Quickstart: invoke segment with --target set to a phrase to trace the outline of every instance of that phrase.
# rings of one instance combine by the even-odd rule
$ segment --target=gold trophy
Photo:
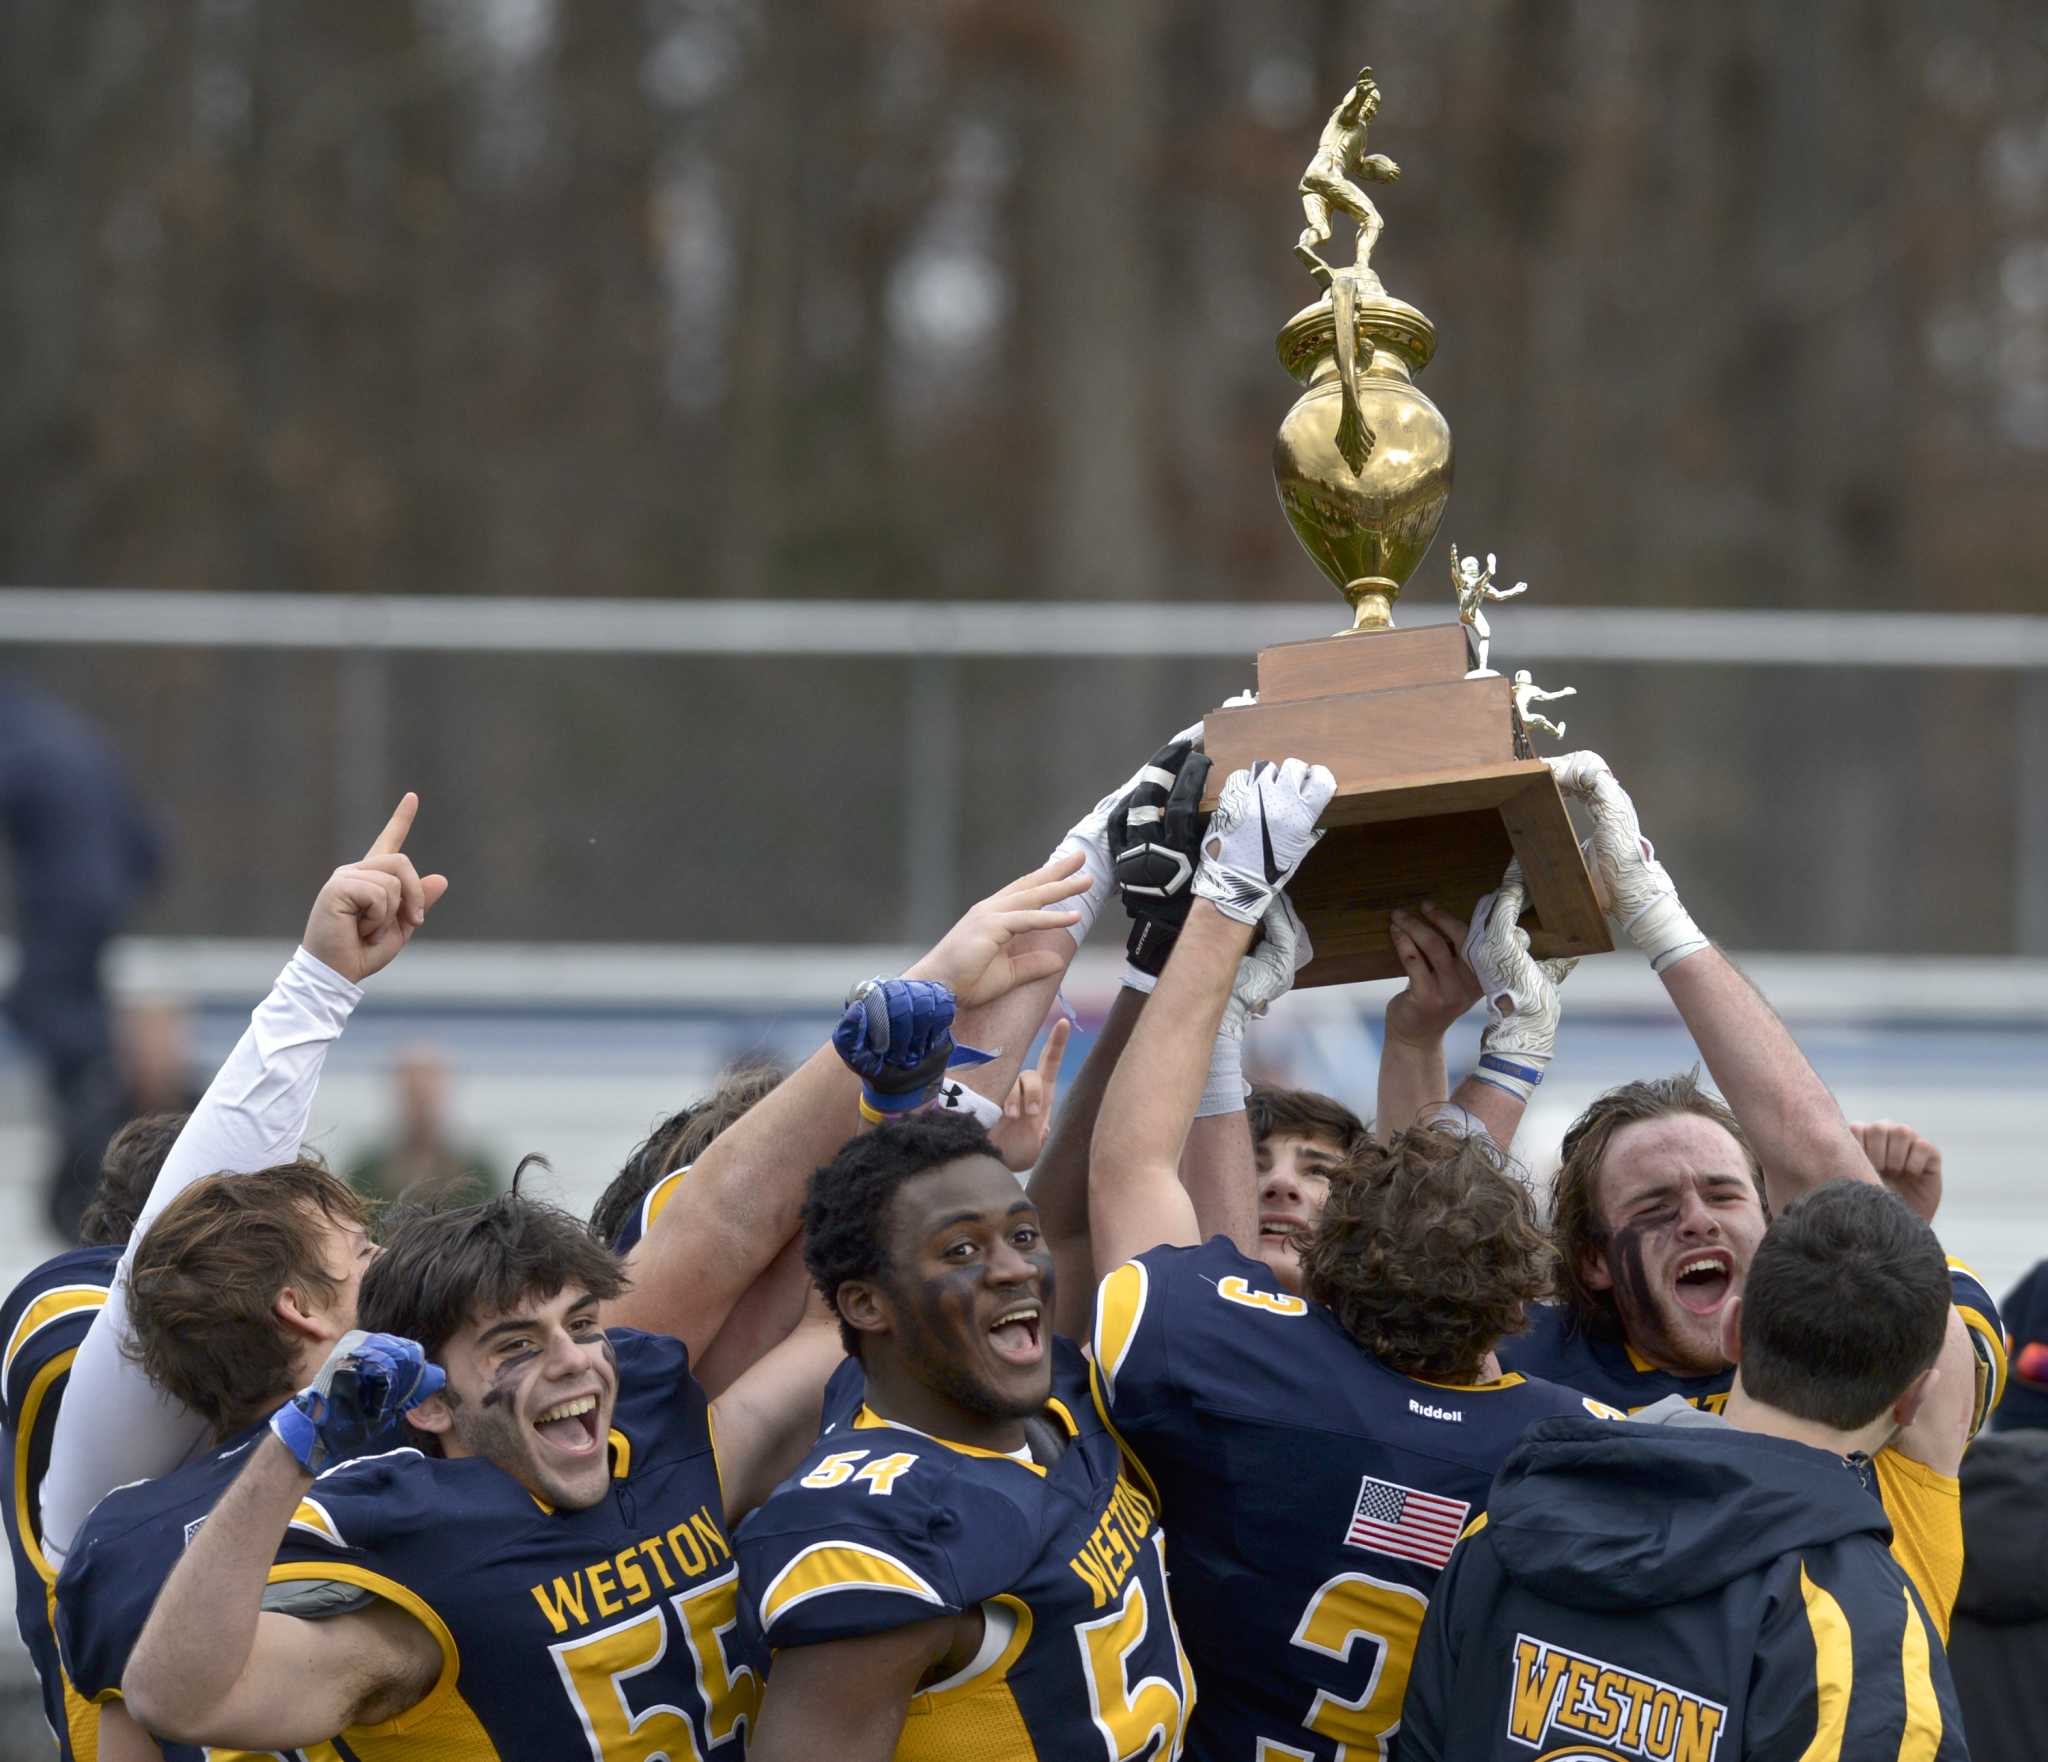
[[[1288,890],[1313,939],[1315,958],[1295,980],[1308,987],[1399,975],[1389,935],[1390,912],[1429,899],[1463,917],[1499,881],[1510,857],[1520,859],[1532,908],[1522,921],[1538,958],[1587,955],[1613,946],[1560,793],[1530,745],[1528,703],[1548,698],[1521,671],[1513,682],[1475,663],[1467,628],[1486,634],[1482,610],[1494,568],[1452,569],[1461,622],[1396,631],[1391,607],[1435,538],[1452,485],[1450,426],[1414,380],[1435,353],[1435,328],[1420,310],[1388,294],[1369,260],[1384,224],[1359,182],[1396,180],[1400,168],[1365,144],[1382,95],[1367,67],[1330,116],[1299,186],[1306,223],[1294,250],[1325,292],[1285,324],[1276,343],[1282,365],[1303,388],[1276,436],[1273,471],[1282,508],[1305,550],[1354,610],[1348,632],[1260,651],[1257,703],[1212,711],[1205,722],[1215,784],[1254,760],[1298,756],[1330,767],[1338,790],[1321,823],[1330,830]],[[1321,255],[1335,210],[1357,226],[1353,264],[1334,267]]]

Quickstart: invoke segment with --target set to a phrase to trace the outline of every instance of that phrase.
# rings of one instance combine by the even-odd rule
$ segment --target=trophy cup
[[[1295,252],[1326,291],[1284,325],[1276,342],[1281,364],[1303,388],[1275,438],[1274,472],[1280,503],[1304,549],[1354,609],[1352,628],[1327,638],[1279,645],[1259,652],[1257,703],[1211,711],[1205,722],[1214,785],[1255,760],[1297,756],[1329,767],[1338,789],[1320,824],[1330,830],[1288,888],[1315,949],[1296,986],[1337,984],[1401,974],[1388,932],[1391,911],[1429,899],[1463,917],[1519,857],[1531,908],[1522,921],[1538,959],[1604,952],[1613,946],[1559,790],[1532,747],[1522,708],[1540,694],[1524,672],[1514,681],[1476,667],[1465,622],[1395,630],[1391,607],[1434,540],[1452,484],[1449,424],[1413,382],[1434,354],[1435,328],[1421,310],[1390,296],[1368,262],[1383,222],[1356,179],[1394,182],[1400,168],[1364,146],[1381,94],[1367,67],[1331,115],[1300,187],[1306,223]],[[1333,267],[1316,250],[1329,239],[1332,209],[1350,216],[1358,230],[1353,264]]]

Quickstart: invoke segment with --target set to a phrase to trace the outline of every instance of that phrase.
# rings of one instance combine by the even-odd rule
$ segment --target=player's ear
[[[1590,1245],[1581,1249],[1578,1256],[1578,1266],[1581,1277],[1587,1288],[1596,1291],[1606,1291],[1614,1289],[1614,1281],[1610,1273],[1604,1245]]]
[[[1731,1364],[1739,1364],[1741,1359],[1740,1322],[1741,1296],[1736,1294],[1728,1297],[1721,1313],[1719,1326],[1722,1350]]]
[[[1892,1405],[1891,1414],[1899,1428],[1910,1426],[1942,1374],[1938,1363],[1923,1372],[1911,1382]]]
[[[448,1432],[453,1426],[453,1415],[445,1393],[438,1391],[405,1413],[404,1423],[420,1431],[439,1436]]]
[[[838,1285],[833,1306],[847,1325],[862,1333],[885,1334],[892,1331],[893,1309],[888,1296],[877,1283],[863,1280],[847,1280]]]
[[[292,1286],[285,1286],[278,1294],[273,1303],[273,1311],[289,1333],[304,1339],[330,1341],[339,1337],[331,1327],[318,1305],[309,1304],[306,1294]]]

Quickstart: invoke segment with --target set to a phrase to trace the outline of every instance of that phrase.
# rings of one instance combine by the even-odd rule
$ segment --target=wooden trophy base
[[[1473,660],[1462,624],[1328,637],[1267,648],[1258,657],[1259,703],[1209,713],[1204,744],[1213,763],[1207,807],[1229,774],[1260,759],[1296,757],[1326,765],[1337,778],[1337,794],[1320,821],[1328,831],[1287,889],[1313,943],[1314,959],[1296,975],[1297,988],[1400,976],[1390,937],[1390,912],[1429,900],[1465,919],[1481,896],[1496,887],[1511,856],[1521,860],[1530,908],[1522,920],[1539,959],[1606,952],[1613,946],[1565,805],[1547,765],[1533,755],[1506,677],[1466,679]]]

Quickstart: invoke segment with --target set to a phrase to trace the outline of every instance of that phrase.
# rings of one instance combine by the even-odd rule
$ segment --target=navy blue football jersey
[[[412,1612],[441,1644],[444,1672],[427,1698],[395,1720],[340,1734],[359,1762],[556,1762],[741,1757],[761,1696],[761,1665],[735,1633],[738,1574],[726,1529],[708,1406],[675,1339],[613,1328],[620,1380],[611,1436],[613,1484],[610,1496],[586,1510],[553,1510],[489,1461],[432,1459],[409,1447],[342,1465],[318,1478],[291,1525],[270,1580],[339,1582],[364,1587]]]
[[[662,1177],[644,1195],[640,1205],[622,1224],[611,1244],[614,1253],[623,1259],[643,1237],[678,1190],[684,1177],[689,1173],[689,1164]]]
[[[1220,1236],[1197,1248],[1157,1248],[1111,1272],[1098,1293],[1094,1351],[1097,1399],[1156,1493],[1172,1545],[1174,1605],[1203,1696],[1187,1737],[1190,1757],[1224,1759],[1374,1757],[1397,1726],[1415,1640],[1431,1592],[1460,1532],[1484,1507],[1492,1478],[1529,1423],[1555,1415],[1610,1412],[1575,1392],[1515,1375],[1469,1387],[1425,1382],[1391,1371],[1358,1346],[1327,1308],[1277,1289],[1268,1270]]]
[[[245,1465],[248,1452],[268,1428],[259,1423],[168,1475],[115,1489],[93,1508],[63,1565],[56,1588],[56,1623],[63,1665],[78,1693],[95,1705],[119,1698],[121,1677],[158,1594],[187,1544]],[[200,1762],[201,1750],[164,1743],[167,1762]]]
[[[743,1622],[775,1651],[867,1635],[979,1607],[986,1623],[984,1644],[967,1668],[913,1696],[895,1753],[898,1762],[1028,1762],[1075,1757],[1164,1761],[1178,1755],[1194,1691],[1168,1602],[1164,1546],[1154,1501],[1089,1402],[1087,1365],[1073,1343],[1054,1337],[1054,1375],[1046,1419],[1063,1432],[1067,1447],[1051,1465],[941,1440],[885,1420],[865,1405],[822,1437],[803,1463],[739,1528]]]
[[[4,1341],[4,1369],[0,1369],[0,1413],[11,1470],[11,1493],[4,1503],[6,1533],[13,1564],[17,1626],[40,1679],[43,1708],[64,1762],[95,1762],[97,1716],[70,1684],[61,1668],[54,1628],[56,1573],[42,1553],[38,1495],[71,1365],[95,1314],[102,1307],[122,1250],[116,1245],[79,1248],[51,1258],[23,1277],[0,1307],[0,1341]]]

